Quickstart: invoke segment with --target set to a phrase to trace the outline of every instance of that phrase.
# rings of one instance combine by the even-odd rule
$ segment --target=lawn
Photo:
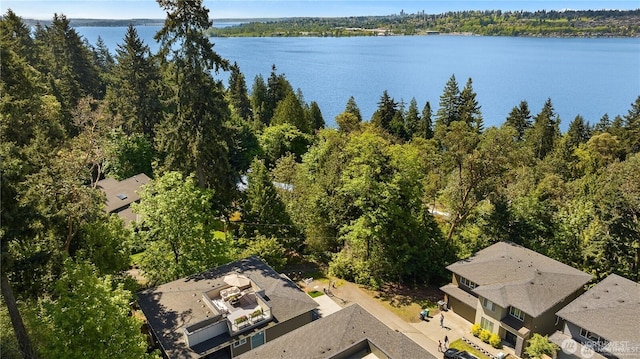
[[[459,339],[450,343],[449,348],[452,348],[457,349],[462,351],[466,351],[472,354],[480,359],[490,359],[490,358],[481,352],[471,346],[465,342],[461,339]]]
[[[324,295],[324,293],[316,290],[314,290],[312,291],[306,293],[311,297],[314,298]]]
[[[364,289],[370,296],[376,299],[386,308],[407,322],[415,323],[420,321],[419,314],[423,308],[429,308],[431,318],[439,312],[437,302],[440,295],[436,287],[426,286],[419,286],[415,288],[393,284],[388,284],[376,291]]]

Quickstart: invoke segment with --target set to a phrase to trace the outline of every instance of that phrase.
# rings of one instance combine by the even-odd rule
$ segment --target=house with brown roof
[[[287,277],[278,273],[255,256],[240,260],[197,274],[142,291],[138,293],[138,304],[146,318],[150,331],[166,358],[232,358],[261,346],[311,322],[318,304]]]
[[[549,340],[560,346],[561,350],[558,354],[558,359],[592,358],[596,359],[609,358],[636,358],[640,356],[640,284],[617,275],[613,273],[556,313],[564,322],[563,328],[552,335]]]
[[[130,205],[135,202],[140,202],[139,192],[143,186],[150,182],[150,178],[145,173],[141,173],[121,181],[111,178],[106,178],[97,182],[96,187],[102,190],[105,194],[106,199],[104,212],[118,214],[127,224],[137,220],[137,215],[131,210]]]
[[[238,359],[267,358],[292,359],[360,359],[364,358],[393,359],[435,359],[435,357],[407,336],[388,327],[363,308],[357,304],[353,304],[323,318],[317,320],[278,338],[256,349],[239,356]]]
[[[560,326],[555,314],[582,293],[585,285],[593,278],[588,274],[516,244],[509,242],[499,242],[447,267],[453,274],[451,283],[442,287],[448,308],[472,323],[479,323],[483,329],[499,335],[505,345],[513,347],[516,355],[522,356],[528,339],[535,333],[546,335],[554,333]]]

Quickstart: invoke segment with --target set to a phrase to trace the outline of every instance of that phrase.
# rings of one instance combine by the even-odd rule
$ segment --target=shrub
[[[477,323],[473,325],[471,329],[471,333],[476,337],[480,337],[479,336],[482,330],[481,325]]]
[[[490,332],[486,330],[481,330],[481,332],[479,336],[479,340],[480,338],[483,342],[488,343],[491,336],[491,332]]]
[[[502,347],[501,343],[501,339],[498,335],[494,333],[493,335],[492,333],[489,339],[489,344],[493,347],[498,349]]]

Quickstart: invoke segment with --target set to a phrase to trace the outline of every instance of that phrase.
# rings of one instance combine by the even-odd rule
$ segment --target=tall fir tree
[[[446,84],[442,95],[440,96],[439,107],[436,113],[436,127],[448,127],[452,122],[460,120],[460,92],[458,84],[454,75],[452,74]]]
[[[267,116],[265,112],[266,108],[267,96],[268,89],[262,75],[258,74],[254,79],[252,87],[251,95],[250,100],[252,108],[254,123],[256,124],[254,127],[258,128],[269,125],[269,121],[267,120]]]
[[[277,238],[282,245],[288,248],[295,248],[296,242],[294,234],[293,225],[284,205],[278,194],[268,170],[264,163],[255,158],[251,165],[251,170],[249,171],[247,189],[245,194],[246,198],[242,207],[242,223],[240,229],[240,236],[250,240],[260,235]]]
[[[252,109],[248,94],[245,78],[236,62],[230,67],[229,85],[228,87],[229,101],[232,107],[241,118],[246,121],[252,121]]]
[[[203,33],[213,25],[208,16],[208,10],[202,4],[202,0],[185,1],[179,0],[158,0],[159,5],[168,13],[164,25],[154,38],[161,43],[160,52],[164,66],[164,73],[172,91],[170,102],[171,109],[160,124],[156,136],[157,147],[164,156],[163,169],[180,171],[186,176],[195,172],[199,187],[213,189],[216,194],[216,208],[221,209],[229,205],[235,194],[238,174],[234,172],[230,164],[229,155],[232,137],[226,124],[230,116],[229,106],[224,97],[223,89],[212,76],[212,72],[228,68],[228,62],[213,50],[213,45]]]
[[[568,145],[572,148],[577,148],[581,144],[587,142],[591,136],[591,129],[589,123],[585,122],[583,117],[578,114],[570,124],[566,134]]]
[[[417,133],[420,126],[420,122],[421,120],[416,99],[412,98],[410,102],[409,107],[405,116],[405,123],[406,135],[409,140]]]
[[[545,158],[547,154],[551,152],[554,147],[556,141],[559,137],[559,127],[560,119],[556,114],[550,98],[548,98],[540,112],[535,116],[533,125],[525,134],[526,141],[533,150],[534,155],[539,159]]]
[[[433,138],[434,134],[433,124],[432,119],[432,114],[433,114],[430,102],[428,101],[424,105],[421,115],[421,120],[418,127],[417,132],[418,136],[425,139],[429,139]]]
[[[52,91],[62,106],[63,124],[70,135],[76,135],[79,130],[73,123],[71,113],[82,97],[91,96],[99,100],[105,95],[101,92],[103,88],[97,67],[92,54],[81,37],[71,25],[66,16],[55,14],[51,24],[36,32],[36,45],[41,55],[42,61],[39,69],[47,78]]]
[[[531,115],[529,110],[527,101],[522,100],[520,104],[512,109],[506,120],[506,125],[509,125],[516,129],[517,135],[517,141],[523,141],[525,132],[532,126]]]
[[[360,110],[353,96],[351,96],[348,101],[346,105],[344,113],[345,112],[352,113],[360,124],[362,122],[362,118]]]
[[[388,92],[385,90],[380,98],[377,109],[374,113],[371,120],[372,124],[386,131],[390,131],[390,124],[394,117],[396,113],[397,109],[397,104],[393,98],[389,96]]]
[[[160,71],[148,47],[139,36],[136,29],[133,25],[129,25],[125,34],[122,44],[118,44],[115,57],[116,62],[111,75],[106,97],[110,111],[116,116],[120,117],[123,123],[123,128],[126,134],[141,133],[153,141],[155,127],[162,117],[162,84]]]
[[[626,143],[629,153],[635,153],[640,152],[640,96],[638,96],[635,101],[635,102],[631,104],[631,107],[628,112],[624,117],[624,124],[625,134],[624,139]]]
[[[318,104],[316,101],[312,101],[310,104],[307,115],[310,129],[315,131],[323,129],[325,126],[325,122]]]
[[[481,107],[476,98],[476,94],[473,89],[472,84],[472,79],[469,78],[460,94],[459,119],[467,123],[479,133],[482,133],[484,129],[483,118],[481,112]]]

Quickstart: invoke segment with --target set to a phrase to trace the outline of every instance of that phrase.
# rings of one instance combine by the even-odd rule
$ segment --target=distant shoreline
[[[212,19],[213,27],[205,31],[209,37],[354,37],[381,36],[434,36],[439,35],[462,36],[496,36],[519,37],[560,38],[640,38],[640,9],[624,11],[612,10],[516,12],[488,11],[464,11],[433,15],[426,13],[380,16],[340,17],[331,18],[315,17],[272,18],[230,18]],[[68,18],[72,27],[125,27],[130,25],[137,26],[164,26],[164,19],[104,19]],[[53,20],[22,19],[29,26],[41,25],[48,26]]]

